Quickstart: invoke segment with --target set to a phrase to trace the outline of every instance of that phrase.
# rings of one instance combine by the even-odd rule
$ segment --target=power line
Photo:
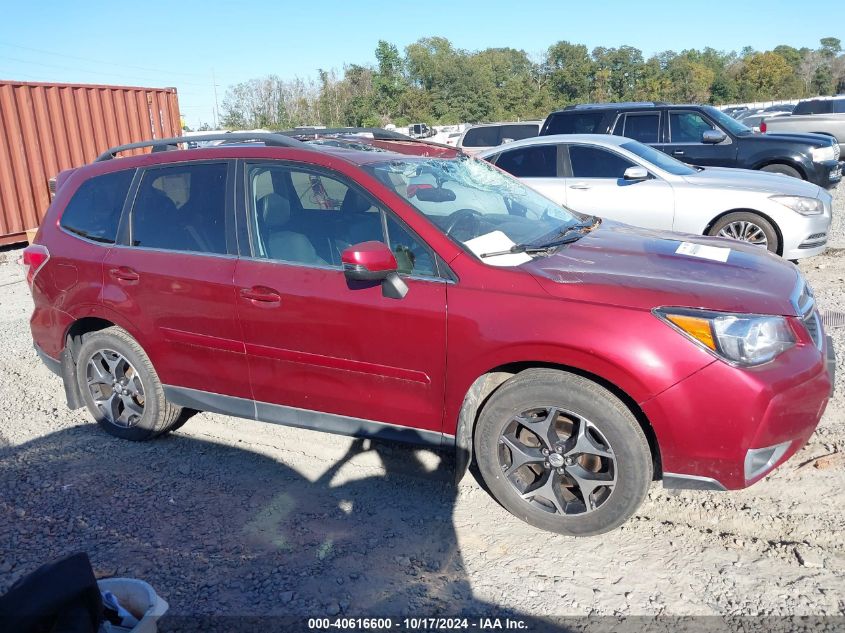
[[[74,67],[46,63],[5,56],[0,56],[0,61],[8,61],[48,68],[102,76],[120,77],[125,81],[129,75],[105,71],[81,69]],[[208,84],[178,80],[176,83],[183,85],[198,86],[207,88]],[[142,81],[154,81],[150,78],[143,78]],[[134,82],[134,79],[130,81]]]
[[[147,72],[170,74],[191,77],[197,77],[196,73],[190,73],[140,66],[125,64],[117,62],[112,62],[62,53],[5,42],[0,41],[0,45],[11,47],[38,53],[56,56],[66,59],[72,59],[126,68],[130,68]]]

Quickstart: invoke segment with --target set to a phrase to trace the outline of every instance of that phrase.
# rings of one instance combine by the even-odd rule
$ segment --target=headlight
[[[811,154],[813,162],[822,162],[836,160],[834,145],[824,146],[826,147],[815,148],[811,150]]]
[[[795,344],[796,339],[785,317],[726,313],[679,308],[661,308],[654,311],[655,315],[698,344],[704,347],[717,356],[728,362],[744,366],[754,366],[770,361]]]
[[[818,215],[823,213],[824,207],[821,200],[814,198],[799,196],[792,196],[776,195],[769,198],[803,215]]]

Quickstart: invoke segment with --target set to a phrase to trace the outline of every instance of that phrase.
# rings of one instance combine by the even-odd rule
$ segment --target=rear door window
[[[222,254],[227,253],[226,226],[226,188],[228,163],[195,163],[195,164],[150,168],[145,171],[136,196],[131,215],[131,242],[133,246],[177,251]]]
[[[586,112],[572,111],[566,111],[552,116],[545,134],[559,134],[604,133],[607,131],[600,128],[605,115],[603,111]]]
[[[532,178],[552,178],[557,176],[557,145],[542,145],[540,146],[532,146],[519,148],[504,152],[498,157],[495,164],[500,168],[517,177]]]
[[[569,152],[572,174],[576,178],[594,178],[617,179],[622,178],[626,169],[635,165],[633,162],[613,152],[600,148],[581,145],[569,145]]]
[[[124,170],[93,177],[82,184],[73,195],[62,215],[59,225],[64,229],[81,237],[98,242],[109,244],[115,243],[121,214],[135,170]]]
[[[470,129],[466,131],[462,144],[463,147],[490,147],[497,146],[500,141],[500,126],[484,126]]]
[[[822,114],[831,112],[830,108],[831,102],[827,100],[814,99],[812,100],[801,102],[797,105],[793,112],[794,115],[813,114]]]
[[[654,144],[659,142],[658,135],[659,131],[660,117],[660,113],[654,113],[634,114],[630,113],[625,115],[621,131],[621,135],[647,144]],[[620,128],[617,123],[617,130]]]
[[[329,210],[339,211],[341,207],[349,189],[346,185],[337,180],[328,177],[305,171],[290,171],[290,177],[293,187],[298,198],[298,204],[304,211]]]

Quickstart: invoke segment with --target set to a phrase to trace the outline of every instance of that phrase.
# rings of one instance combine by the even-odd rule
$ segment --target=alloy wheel
[[[739,220],[726,225],[719,231],[718,236],[724,237],[746,242],[766,248],[768,246],[768,242],[764,229],[753,222]]]
[[[105,349],[96,351],[87,363],[86,372],[87,384],[94,403],[97,408],[110,423],[125,428],[131,428],[139,422],[144,412],[145,395],[143,385],[136,369],[124,356],[114,350]]]
[[[606,503],[615,488],[617,469],[616,458],[610,444],[595,424],[581,416],[558,407],[536,407],[514,416],[505,426],[499,438],[499,463],[506,480],[512,485],[523,500],[535,507],[553,514],[568,515],[585,514],[596,510]]]

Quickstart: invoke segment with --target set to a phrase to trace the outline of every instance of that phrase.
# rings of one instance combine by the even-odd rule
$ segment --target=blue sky
[[[272,73],[288,78],[316,76],[317,68],[340,69],[346,63],[372,63],[377,39],[385,39],[402,47],[422,37],[441,34],[460,48],[473,50],[494,46],[510,46],[537,55],[559,39],[593,46],[633,45],[648,55],[668,49],[711,47],[736,51],[747,45],[763,50],[781,43],[815,48],[822,36],[845,38],[845,20],[821,19],[818,11],[801,11],[793,0],[709,2],[605,0],[558,1],[434,0],[413,3],[340,0],[220,2],[195,0],[127,2],[118,1],[46,2],[4,2],[0,24],[0,79],[178,87],[181,108],[189,125],[212,121],[214,101],[212,71],[216,79],[219,101],[231,83]]]

